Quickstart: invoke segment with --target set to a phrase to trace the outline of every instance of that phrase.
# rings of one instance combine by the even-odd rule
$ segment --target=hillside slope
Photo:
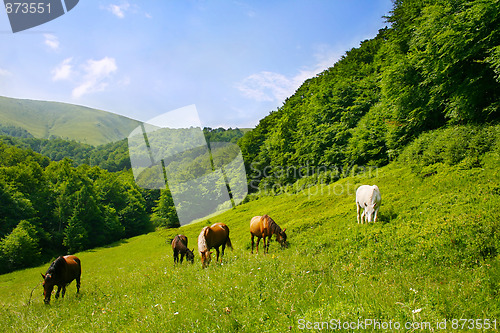
[[[499,328],[500,308],[500,223],[492,213],[500,203],[499,145],[480,157],[478,164],[459,163],[452,166],[442,162],[426,165],[433,170],[430,174],[414,170],[406,160],[345,178],[331,185],[320,184],[293,195],[264,196],[204,222],[143,235],[108,247],[76,254],[82,259],[83,272],[81,296],[75,297],[75,284],[70,285],[65,300],[53,300],[50,307],[43,305],[41,286],[36,288],[29,306],[30,293],[49,264],[0,276],[0,326],[3,330],[38,331],[45,329],[72,332],[78,330],[202,332],[301,331],[306,322],[327,322],[332,325],[362,321],[364,326],[353,331],[371,330],[369,320],[402,325],[408,324],[436,330],[437,323],[445,323],[448,332],[463,324],[458,319],[479,319]],[[227,250],[222,265],[213,263],[208,269],[202,271],[198,254],[194,265],[186,264],[174,266],[169,241],[177,233],[188,235],[190,248],[196,248],[196,239],[203,225],[221,221],[229,226],[234,250]],[[290,244],[289,249],[279,250],[276,242],[272,242],[268,254],[250,255],[249,218],[265,213],[270,214],[281,227],[286,228]],[[367,225],[357,225],[354,192],[358,184],[375,184],[382,190],[382,203],[379,222]]]
[[[138,126],[140,122],[112,113],[80,106],[64,103],[18,99],[3,97],[0,96],[0,124],[14,126],[22,128],[26,130],[34,136],[38,138],[47,138],[54,136],[77,141],[92,145],[98,145],[118,141],[128,136],[132,130]]]

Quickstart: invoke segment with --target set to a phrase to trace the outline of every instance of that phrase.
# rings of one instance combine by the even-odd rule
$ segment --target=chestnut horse
[[[43,282],[44,292],[44,301],[46,305],[50,303],[51,294],[55,285],[57,285],[58,289],[55,295],[57,300],[62,287],[62,297],[63,299],[66,291],[66,286],[76,278],[77,293],[79,293],[80,286],[81,266],[80,259],[72,255],[68,255],[66,256],[59,256],[50,266],[46,272],[46,274],[41,274],[44,280]]]
[[[208,266],[211,260],[211,251],[208,251],[212,248],[215,248],[217,253],[217,261],[219,261],[219,246],[223,245],[222,246],[222,250],[221,261],[223,256],[226,245],[232,249],[232,245],[229,236],[229,229],[226,224],[220,223],[216,223],[209,227],[207,226],[203,228],[199,235],[198,240],[198,249],[201,255],[202,267],[205,268]]]
[[[193,255],[194,248],[193,250],[189,250],[187,246],[188,245],[188,241],[186,236],[184,235],[176,235],[171,244],[173,252],[174,259],[174,263],[180,262],[179,261],[179,252],[181,256],[180,261],[181,265],[182,264],[184,257],[185,256],[186,256],[186,260],[191,261],[189,262],[194,263],[194,253]]]
[[[271,217],[267,215],[261,216],[256,216],[251,219],[250,224],[250,228],[252,247],[251,253],[253,253],[254,243],[254,237],[257,237],[257,241],[256,250],[258,254],[258,247],[261,237],[264,242],[264,253],[268,252],[269,244],[272,235],[275,234],[276,236],[276,240],[280,243],[283,248],[287,246],[286,240],[287,236],[285,232],[286,228],[282,230],[275,222]],[[267,236],[267,242],[265,241]]]

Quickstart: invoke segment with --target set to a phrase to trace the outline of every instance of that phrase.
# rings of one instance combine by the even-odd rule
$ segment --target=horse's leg
[[[378,213],[379,207],[378,207],[375,209],[374,222],[377,222],[378,218]]]
[[[55,298],[58,299],[59,298],[60,290],[61,292],[61,288],[58,284],[58,287],[57,285],[58,289],[55,295]]]
[[[261,238],[259,237],[257,237],[256,248],[256,252],[258,255],[258,248]]]
[[[60,298],[64,298],[64,296],[66,293],[66,285],[63,286],[63,290],[62,297]]]
[[[216,261],[217,263],[219,260],[219,253],[220,255],[219,247],[216,247],[217,258]]]
[[[361,208],[358,202],[356,202],[357,212],[357,222],[359,225],[360,221],[360,212]]]
[[[76,279],[77,294],[79,293],[80,287],[80,274]]]
[[[251,241],[252,245],[251,252],[253,255],[254,243],[254,236],[255,235],[251,234]]]
[[[222,262],[222,258],[224,255],[226,244],[225,242],[222,246],[221,258],[221,262]]]

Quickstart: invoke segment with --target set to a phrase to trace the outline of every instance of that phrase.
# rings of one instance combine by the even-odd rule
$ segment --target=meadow
[[[272,332],[327,331],[337,325],[353,325],[347,331],[373,330],[373,325],[393,325],[384,331],[392,331],[398,322],[403,331],[436,330],[439,322],[450,331],[468,322],[458,320],[477,319],[484,329],[487,322],[491,330],[500,328],[500,287],[499,222],[494,213],[500,203],[499,152],[490,152],[481,157],[480,166],[436,163],[416,171],[403,161],[364,173],[354,174],[330,185],[319,184],[297,193],[258,197],[221,215],[176,229],[165,229],[119,242],[107,247],[76,253],[82,262],[82,286],[79,296],[73,281],[62,300],[53,298],[49,306],[44,305],[41,285],[35,288],[49,264],[0,276],[0,330],[18,332],[119,332]],[[234,250],[227,250],[221,264],[212,263],[207,269],[202,269],[196,247],[196,239],[202,227],[217,222],[228,224]],[[286,231],[290,246],[282,250],[274,240],[267,254],[250,254],[251,243],[248,228],[251,217],[268,213]],[[361,184],[377,184],[383,195],[378,223],[356,224],[355,189]],[[194,264],[174,265],[169,241],[178,233],[185,234],[196,255]],[[410,330],[403,326],[411,322]]]

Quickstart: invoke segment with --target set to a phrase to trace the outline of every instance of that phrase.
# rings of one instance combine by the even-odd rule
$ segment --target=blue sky
[[[284,99],[293,94],[303,81],[330,67],[348,50],[359,45],[362,40],[373,38],[386,24],[383,16],[388,14],[392,7],[392,0],[223,1],[153,0],[143,1],[121,0],[101,1],[81,0],[75,8],[57,19],[26,31],[12,34],[6,11],[0,11],[0,96],[66,102],[108,111],[143,121],[190,104],[196,105],[203,126],[218,127],[254,127],[258,121],[283,104]]]

